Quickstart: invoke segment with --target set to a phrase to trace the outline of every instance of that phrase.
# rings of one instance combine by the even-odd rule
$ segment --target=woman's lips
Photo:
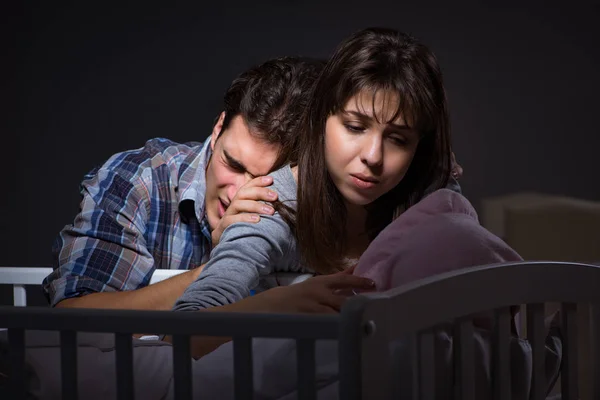
[[[377,185],[378,181],[373,178],[368,177],[361,175],[356,175],[352,174],[351,179],[354,185],[361,189],[369,189]]]

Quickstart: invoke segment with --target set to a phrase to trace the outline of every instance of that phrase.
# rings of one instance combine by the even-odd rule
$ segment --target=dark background
[[[481,198],[518,191],[539,191],[600,200],[598,149],[600,142],[597,117],[600,111],[599,7],[572,3],[482,6],[474,3],[378,1],[327,3],[304,1],[277,1],[255,2],[234,0],[202,4],[155,5],[150,2],[109,5],[103,2],[76,6],[58,2],[25,2],[5,15],[5,62],[3,108],[8,114],[3,131],[2,242],[0,266],[50,266],[52,241],[63,226],[71,222],[79,208],[78,184],[85,173],[117,151],[141,147],[147,139],[159,136],[179,141],[202,140],[209,134],[214,117],[219,113],[222,95],[233,78],[245,69],[268,58],[285,55],[305,55],[327,57],[345,36],[367,26],[388,26],[411,33],[429,45],[437,55],[445,75],[451,113],[455,154],[465,171],[461,184],[466,195],[478,208]]]

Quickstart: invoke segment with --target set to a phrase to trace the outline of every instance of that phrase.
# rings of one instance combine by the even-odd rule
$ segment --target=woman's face
[[[381,90],[375,92],[375,97],[371,92],[362,91],[348,101],[343,110],[327,119],[325,133],[325,160],[330,175],[334,183],[348,204],[360,206],[368,205],[395,187],[402,180],[412,161],[419,141],[419,136],[416,131],[408,127],[402,116],[390,121],[397,109],[399,99],[395,93]]]

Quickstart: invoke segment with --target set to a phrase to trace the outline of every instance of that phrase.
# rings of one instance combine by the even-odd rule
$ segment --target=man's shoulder
[[[148,170],[150,172],[161,169],[165,169],[172,174],[178,174],[179,170],[182,166],[191,164],[194,159],[200,155],[204,148],[203,143],[199,142],[193,142],[179,143],[169,139],[159,137],[150,139],[141,147],[136,149],[126,150],[112,155],[103,165],[96,168],[91,171],[86,175],[86,179],[93,177],[101,170],[107,173],[115,173],[125,179],[129,180],[142,175]]]
[[[199,142],[192,142],[180,143],[164,138],[151,138],[141,148],[130,150],[115,154],[112,158],[120,162],[126,162],[138,164],[149,163],[155,166],[163,164],[179,163],[183,163],[186,158],[198,155],[202,150],[203,143]]]
[[[142,148],[150,153],[157,154],[166,152],[173,149],[178,149],[181,151],[186,151],[184,150],[192,151],[193,149],[201,147],[203,143],[194,141],[186,142],[183,143],[174,141],[170,139],[162,137],[150,138],[152,139],[147,140]]]

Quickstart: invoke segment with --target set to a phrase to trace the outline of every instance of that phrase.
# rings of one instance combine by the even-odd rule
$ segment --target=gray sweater
[[[250,295],[250,290],[257,286],[260,278],[274,272],[288,272],[311,273],[314,272],[302,266],[296,240],[289,227],[277,211],[273,216],[263,215],[258,223],[235,223],[226,228],[222,234],[219,244],[212,250],[209,261],[196,281],[192,283],[174,305],[174,310],[191,311],[236,302]],[[295,209],[297,185],[289,165],[270,174],[274,182],[271,188],[278,193],[278,200]]]

